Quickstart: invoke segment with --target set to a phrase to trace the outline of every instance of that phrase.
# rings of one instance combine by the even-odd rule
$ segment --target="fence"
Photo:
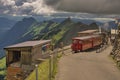
[[[64,51],[68,50],[69,48],[70,50],[70,46],[65,46],[67,47],[61,47],[61,49],[59,48],[58,50],[58,48],[54,50],[50,56],[49,63],[49,80],[53,80],[55,77],[56,72],[57,74],[57,64],[59,60],[60,57],[64,54],[66,53]]]
[[[52,51],[48,51],[51,52],[48,54],[50,54],[49,58],[45,59],[42,63],[38,65],[35,69],[25,80],[54,80],[55,76],[55,75],[57,72],[57,65],[59,60],[63,53],[64,55],[64,51],[68,50],[69,48],[70,50],[70,46],[65,46],[67,47],[57,48]]]

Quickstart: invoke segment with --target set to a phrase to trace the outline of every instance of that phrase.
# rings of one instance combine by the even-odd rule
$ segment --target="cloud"
[[[10,6],[15,5],[15,1],[13,0],[0,0],[0,4],[4,6]]]
[[[120,0],[0,0],[0,15],[6,15],[4,14],[9,15],[7,14],[12,15],[36,15],[47,14],[47,15],[61,11],[70,12],[78,12],[89,13],[106,14],[120,14],[120,9],[119,11],[120,4],[119,6]]]
[[[120,14],[120,9],[119,11],[120,5],[119,6],[120,0],[45,0],[47,5],[49,5],[58,10],[60,10],[72,12],[83,12],[92,13],[107,14]]]
[[[44,0],[0,0],[0,14],[4,14],[17,15],[34,15],[47,14],[47,15],[55,12],[54,9],[49,6],[47,6],[44,2]]]

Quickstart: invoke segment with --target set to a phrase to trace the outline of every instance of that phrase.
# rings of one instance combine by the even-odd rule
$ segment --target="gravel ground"
[[[84,52],[81,52],[73,54],[72,55],[71,50],[66,51],[65,54],[67,54],[63,56],[60,60],[58,64],[59,64],[58,70],[58,74],[56,76],[56,80],[120,80],[120,71],[116,66],[115,62],[109,57],[109,54],[112,49],[111,45],[110,47],[109,47],[100,53],[96,53],[96,52],[94,49],[92,52],[92,50]]]

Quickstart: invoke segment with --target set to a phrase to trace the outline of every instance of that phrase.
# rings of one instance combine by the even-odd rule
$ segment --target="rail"
[[[53,80],[55,77],[55,75],[57,71],[57,66],[59,59],[62,55],[63,53],[64,55],[65,51],[70,49],[70,46],[64,46],[66,47],[58,48],[57,48],[52,51],[51,50],[47,52],[49,52],[49,55],[46,56],[50,56],[45,58],[46,59],[42,58],[39,60],[43,60],[43,63],[39,64],[41,63],[35,63],[40,66],[36,68],[35,68],[31,74],[29,75],[31,76],[29,76],[24,80],[40,80],[38,79],[43,80]],[[35,74],[34,78],[33,76],[30,75],[34,74]],[[42,70],[44,66],[44,69],[47,69],[45,70]],[[41,76],[44,75],[43,77]],[[43,71],[45,72],[42,72]]]

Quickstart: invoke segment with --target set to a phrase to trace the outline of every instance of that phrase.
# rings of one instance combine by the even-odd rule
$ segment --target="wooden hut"
[[[4,48],[6,52],[6,57],[7,73],[7,80],[17,80],[11,77],[14,76],[18,75],[17,74],[22,72],[23,71],[28,70],[26,69],[32,70],[32,65],[31,67],[32,63],[33,63],[37,60],[41,59],[42,58],[46,58],[42,56],[45,55],[50,55],[48,54],[47,53],[47,49],[48,49],[51,42],[51,40],[40,40],[38,41],[28,41],[20,43],[14,45],[8,46]],[[21,79],[19,80],[24,80],[22,79]]]

